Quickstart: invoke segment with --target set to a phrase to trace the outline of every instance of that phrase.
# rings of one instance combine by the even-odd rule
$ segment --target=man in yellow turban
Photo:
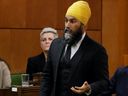
[[[76,1],[68,8],[66,13],[65,16],[65,22],[64,37],[56,39],[53,41],[49,51],[48,60],[44,70],[44,77],[42,82],[41,91],[41,96],[89,96],[87,95],[93,96],[97,96],[107,89],[108,85],[108,57],[106,51],[104,47],[93,40],[87,35],[85,28],[91,16],[91,10],[89,5],[88,2],[84,1]]]

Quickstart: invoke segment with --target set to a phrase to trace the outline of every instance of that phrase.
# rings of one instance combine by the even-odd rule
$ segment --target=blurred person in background
[[[43,69],[47,60],[48,51],[52,42],[55,38],[58,38],[57,30],[53,29],[55,28],[50,27],[47,27],[43,28],[43,29],[40,34],[40,44],[42,51],[42,53],[36,56],[28,58],[27,64],[26,73],[29,74],[29,80],[33,80],[33,74],[38,73],[42,73],[43,71]]]
[[[7,62],[1,59],[0,60],[0,88],[4,88],[11,87],[11,78],[9,64],[8,66]]]
[[[126,67],[119,67],[115,72],[110,81],[110,83],[109,90],[103,93],[105,93],[105,96],[112,96],[112,94],[116,94],[113,96],[128,96],[128,66],[124,66]]]

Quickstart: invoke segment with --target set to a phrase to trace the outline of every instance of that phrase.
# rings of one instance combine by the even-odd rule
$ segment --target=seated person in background
[[[128,66],[124,67],[122,67],[117,69],[110,81],[110,85],[108,90],[105,92],[104,91],[102,96],[128,96]]]
[[[40,54],[34,57],[28,58],[27,69],[26,68],[26,73],[29,74],[30,78],[29,76],[29,80],[33,80],[33,75],[34,73],[38,73],[43,72],[43,69],[45,64],[47,60],[47,54],[52,41],[56,38],[58,37],[57,30],[54,30],[56,29],[49,27],[47,27],[43,29],[40,34],[40,45],[43,52]]]
[[[4,60],[0,59],[0,88],[6,88],[11,86],[11,78],[10,71],[8,65]]]
[[[115,73],[111,79],[111,83],[109,93],[113,94],[114,92],[116,95],[117,96],[128,96],[128,66],[120,68],[118,68]]]

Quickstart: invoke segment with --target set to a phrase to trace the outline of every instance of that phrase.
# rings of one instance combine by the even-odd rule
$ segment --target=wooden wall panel
[[[101,39],[102,32],[100,31],[87,31],[87,33],[92,39],[101,44],[102,44],[102,37]]]
[[[125,54],[123,57],[123,62],[124,66],[128,66],[128,54]]]
[[[26,14],[25,15],[26,10],[26,6],[25,8],[26,4],[26,0],[0,0],[0,28],[20,28],[25,27],[25,16]]]
[[[90,19],[88,27],[90,27],[87,29],[92,30],[101,30],[102,28],[102,0],[85,0],[89,2],[91,8],[92,14],[91,19]]]
[[[39,50],[39,34],[37,30],[11,30],[12,34],[12,41],[13,45],[12,43],[13,46],[11,51],[12,63],[13,66],[12,67],[13,69],[11,70],[15,70],[14,72],[20,71],[18,72],[24,72],[26,68],[26,64],[27,58],[33,55],[34,54],[40,53]]]
[[[9,30],[0,30],[0,42],[1,46],[0,47],[0,52],[1,56],[0,57],[6,60],[10,65],[12,72],[25,72],[27,59],[28,57],[36,55],[41,52],[41,50],[39,42],[39,34],[40,30],[23,30],[11,29]]]
[[[102,31],[103,29],[102,34],[102,39],[103,43],[107,49],[108,50],[109,60],[109,66],[110,74],[112,75],[115,71],[117,67],[118,67],[121,62],[119,61],[120,59],[119,49],[120,45],[119,44],[119,21],[118,14],[119,16],[118,12],[119,10],[117,9],[118,5],[118,2],[115,0],[104,0],[103,3],[103,17],[102,17],[103,19],[102,24],[103,22]]]
[[[127,15],[128,15],[127,11],[128,7],[127,8],[128,4],[128,1],[126,0],[103,0],[103,14],[102,21],[103,19],[102,24],[103,22],[102,31],[103,29],[102,34],[102,36],[103,46],[104,44],[107,49],[109,54],[109,63],[110,77],[112,76],[115,71],[118,67],[126,65],[124,63],[124,55],[127,54],[128,54],[128,43],[127,45],[128,39],[127,40],[128,34],[128,22]]]
[[[119,26],[120,30],[119,28],[120,34],[119,32],[120,36],[120,39],[121,43],[120,45],[121,47],[120,46],[121,50],[120,48],[121,52],[121,53],[126,54],[128,54],[128,17],[127,19],[128,11],[127,13],[128,7],[128,1],[126,0],[122,0],[124,1],[119,0],[119,7],[121,11],[119,13],[119,20],[120,28]]]
[[[5,30],[7,29],[4,30],[0,29],[0,58],[5,58],[7,61],[11,59],[9,55],[11,54],[11,45],[12,47],[11,42],[11,34],[10,30]]]
[[[46,26],[51,26],[56,27],[57,23],[57,18],[58,20],[57,15],[57,10],[58,12],[57,5],[57,0],[50,0],[52,1],[46,0],[26,0],[27,4],[26,15],[26,28],[42,28]]]
[[[54,26],[55,28],[57,21],[56,23],[57,19],[57,0],[52,1],[50,2],[47,0],[10,0],[12,1],[8,0],[0,0],[0,13],[3,13],[0,16],[0,27],[3,28],[41,28],[45,26]]]

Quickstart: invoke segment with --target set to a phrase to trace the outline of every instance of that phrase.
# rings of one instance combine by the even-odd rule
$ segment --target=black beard
[[[82,31],[82,27],[80,26],[78,30],[75,31],[77,32],[72,32],[72,30],[67,29],[64,34],[64,37],[66,41],[69,45],[75,45],[77,42],[78,44],[78,42],[82,37],[83,32]]]

